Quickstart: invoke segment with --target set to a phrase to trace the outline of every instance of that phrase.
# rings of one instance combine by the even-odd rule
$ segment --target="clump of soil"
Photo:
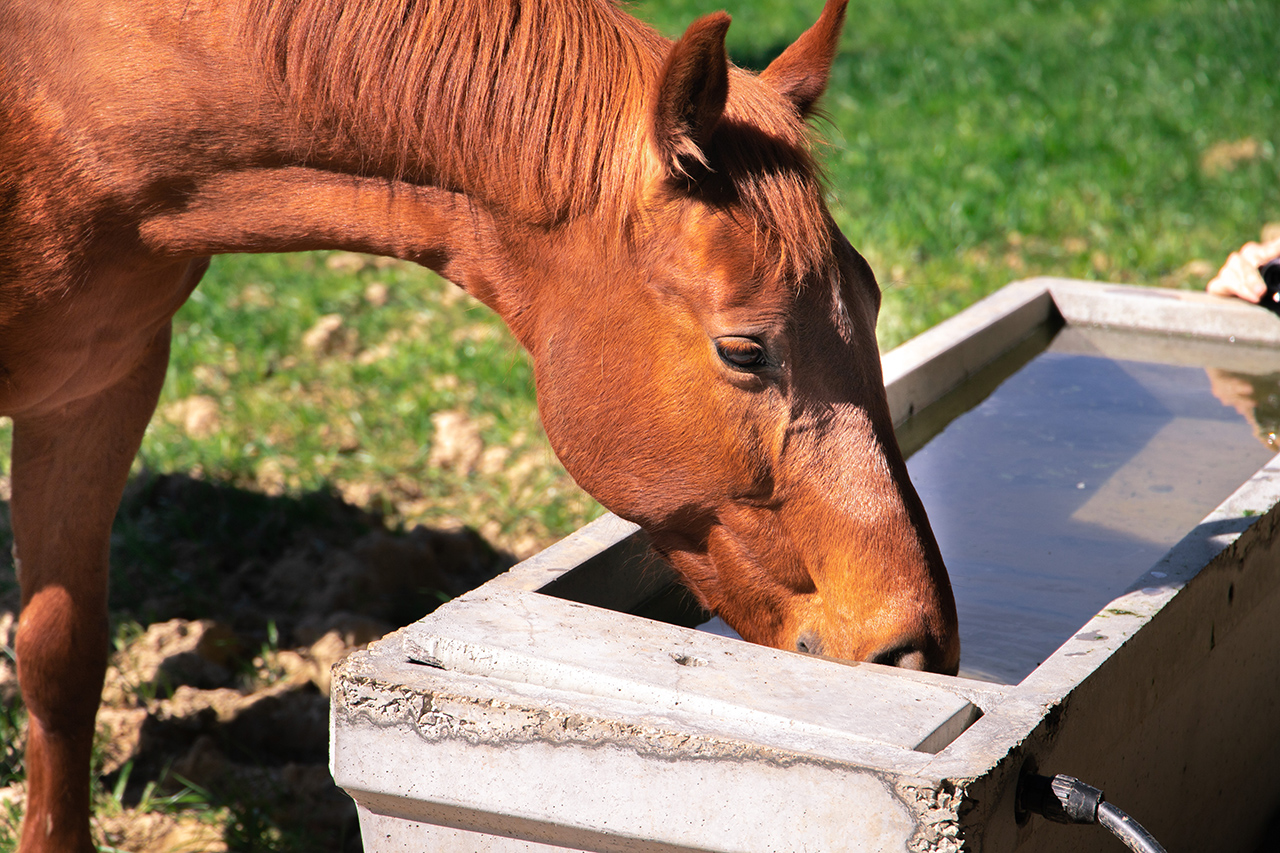
[[[354,804],[330,779],[327,768],[329,670],[343,656],[496,575],[514,562],[471,530],[389,529],[378,516],[351,506],[330,492],[275,498],[178,475],[143,475],[130,482],[112,538],[112,614],[118,646],[108,671],[98,721],[101,813],[94,816],[101,843],[122,850],[175,853],[187,850],[360,850]],[[0,647],[11,647],[16,605],[10,588],[8,606],[0,589]],[[17,701],[12,665],[0,654],[0,700],[11,712]],[[0,824],[10,804],[21,803],[21,781],[0,790]]]

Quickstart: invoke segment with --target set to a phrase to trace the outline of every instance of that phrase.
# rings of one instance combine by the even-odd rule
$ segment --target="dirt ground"
[[[329,669],[340,657],[488,579],[514,562],[471,530],[394,530],[328,492],[295,498],[263,496],[178,475],[142,476],[130,485],[113,538],[112,616],[117,638],[98,717],[97,787],[94,824],[102,849],[162,853],[185,851],[358,851],[360,844],[354,804],[329,778],[327,759]],[[15,730],[4,747],[10,779],[0,776],[0,826],[21,811],[23,790],[19,765],[22,721],[11,658],[0,655],[0,699]],[[0,648],[11,649],[16,620],[16,589],[0,589]]]

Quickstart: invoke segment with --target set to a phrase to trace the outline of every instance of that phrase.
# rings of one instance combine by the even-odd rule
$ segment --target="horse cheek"
[[[573,368],[574,359],[559,357],[540,374],[539,407],[545,430],[558,457],[579,485],[613,513],[649,528],[665,527],[671,516],[695,499],[697,470],[703,467],[706,454],[697,453],[687,418],[676,400],[663,399],[660,384],[648,370],[624,370],[625,376],[612,376],[597,365]]]
[[[577,483],[609,510],[630,519],[637,500],[632,478],[625,476],[635,428],[634,415],[621,405],[618,394],[600,386],[614,385],[605,377],[597,376],[594,382],[585,380],[585,368],[576,367],[578,352],[559,351],[552,357],[535,358],[540,416],[549,441],[558,458]]]

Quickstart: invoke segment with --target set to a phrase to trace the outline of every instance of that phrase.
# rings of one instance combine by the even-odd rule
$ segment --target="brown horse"
[[[24,851],[89,851],[87,764],[107,651],[107,540],[112,517],[166,372],[171,319],[217,253],[340,248],[410,259],[441,272],[498,311],[534,359],[544,426],[567,469],[608,508],[641,524],[701,600],[749,640],[789,649],[951,673],[958,665],[955,609],[941,558],[893,436],[873,332],[880,296],[872,273],[828,215],[805,121],[825,88],[844,14],[844,1],[830,0],[817,23],[756,78],[726,61],[727,14],[704,16],[673,44],[603,0],[0,0],[0,413],[13,417],[11,510],[23,607],[16,645],[20,680],[30,717]]]

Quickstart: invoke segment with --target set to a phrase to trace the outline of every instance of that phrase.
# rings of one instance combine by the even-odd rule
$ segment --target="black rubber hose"
[[[1102,801],[1097,808],[1097,821],[1110,831],[1136,853],[1167,853],[1164,849],[1145,829],[1122,810],[1108,802]]]
[[[1031,772],[1025,772],[1020,779],[1016,798],[1020,810],[1043,816],[1052,821],[1063,823],[1087,824],[1100,823],[1136,853],[1166,853],[1165,849],[1140,825],[1123,811],[1105,800],[1103,792],[1072,777],[1060,774],[1052,777],[1041,776]]]

